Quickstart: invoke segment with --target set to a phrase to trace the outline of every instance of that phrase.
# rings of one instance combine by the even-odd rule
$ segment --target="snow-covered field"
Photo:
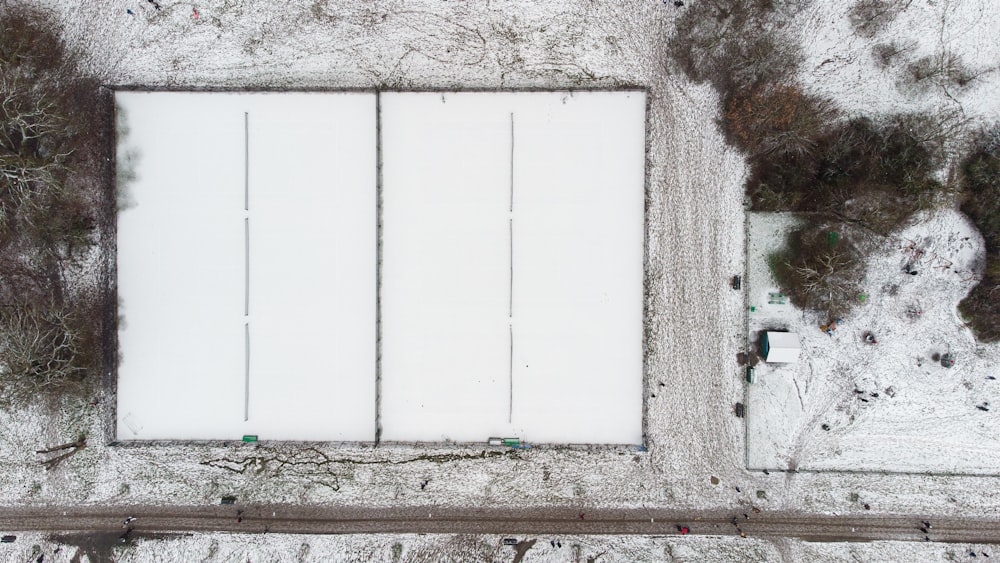
[[[751,502],[766,510],[836,513],[863,512],[859,497],[876,513],[1000,515],[1000,481],[993,477],[845,472],[761,472],[747,469],[744,421],[733,416],[733,404],[744,398],[744,378],[735,358],[745,345],[745,298],[728,287],[729,277],[744,270],[743,157],[727,146],[717,126],[719,107],[716,93],[709,86],[692,84],[670,66],[664,43],[680,10],[659,0],[624,2],[498,2],[443,3],[426,0],[388,1],[375,4],[322,0],[283,3],[198,1],[199,19],[192,18],[192,3],[163,0],[161,12],[137,0],[38,1],[63,24],[69,43],[84,50],[88,67],[110,85],[161,88],[524,88],[545,89],[647,87],[645,432],[649,449],[644,454],[621,448],[568,449],[542,448],[483,457],[476,447],[263,447],[169,446],[105,447],[96,440],[54,472],[45,472],[33,451],[43,445],[66,442],[82,430],[101,437],[109,396],[96,407],[68,403],[59,412],[34,405],[18,413],[0,412],[0,501],[10,504],[207,503],[224,494],[237,494],[242,502],[276,502],[393,505],[560,506],[665,506],[742,511]],[[808,52],[802,78],[814,91],[832,95],[852,112],[883,112],[901,108],[950,107],[978,119],[1000,116],[996,72],[985,72],[967,88],[913,90],[871,77],[870,48],[876,41],[854,37],[846,21],[851,2],[815,1],[794,26]],[[931,52],[943,45],[977,61],[1000,61],[995,34],[976,31],[996,29],[1000,6],[991,0],[917,1],[892,25],[892,33]],[[868,545],[837,546],[839,555],[824,556],[814,544],[779,544],[750,559],[816,560],[820,559],[943,560],[947,547],[913,544],[866,556]],[[711,551],[659,546],[653,558],[706,559]],[[816,467],[835,469],[828,453],[808,457]],[[940,341],[957,346],[963,342],[952,326]],[[952,24],[964,21],[976,23],[967,33]]]
[[[118,235],[119,300],[126,316],[121,329],[117,435],[119,439],[238,439],[247,433],[265,440],[376,441],[376,415],[384,441],[485,442],[489,436],[516,436],[535,443],[642,443],[642,312],[645,97],[642,92],[564,92],[542,93],[411,93],[349,94],[118,93],[119,151],[129,166],[128,207],[120,212]],[[377,251],[381,265],[381,400],[376,403],[374,263]],[[377,153],[384,179],[381,249],[374,246]],[[372,142],[379,119],[380,148]]]
[[[642,320],[645,99],[643,92],[615,92],[439,93],[387,93],[381,95],[382,170],[381,331],[381,423],[383,440],[484,442],[489,436],[515,436],[529,442],[642,444]]]
[[[117,430],[118,439],[238,439],[248,433],[271,439],[372,441],[375,435],[375,100],[373,94],[251,94],[118,92],[116,99],[120,133],[118,151],[136,178],[127,183],[128,204],[119,214],[117,239],[120,316]]]

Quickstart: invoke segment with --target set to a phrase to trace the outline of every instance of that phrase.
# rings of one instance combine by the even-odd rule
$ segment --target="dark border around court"
[[[411,89],[357,88],[298,88],[248,89],[224,87],[208,87],[202,88],[138,85],[105,85],[100,88],[107,93],[110,113],[108,154],[112,155],[108,190],[111,195],[107,211],[109,224],[103,249],[108,253],[106,270],[108,297],[106,336],[104,389],[108,398],[107,419],[103,425],[106,445],[120,447],[163,446],[201,446],[230,447],[235,445],[258,446],[347,446],[362,447],[403,446],[433,449],[446,448],[478,449],[503,451],[510,448],[499,446],[489,446],[484,442],[387,442],[381,440],[381,415],[379,406],[381,389],[381,304],[382,210],[382,167],[380,97],[382,93],[510,93],[558,93],[640,92],[644,95],[643,224],[642,350],[641,411],[642,444],[531,443],[531,448],[578,450],[624,450],[632,453],[645,452],[647,447],[648,414],[646,400],[649,382],[648,351],[649,282],[647,265],[649,256],[648,240],[650,179],[650,88],[644,85],[627,83],[609,87],[583,88],[419,88]],[[119,307],[117,281],[117,201],[118,193],[117,162],[117,109],[113,95],[118,92],[225,93],[265,94],[290,93],[347,94],[370,93],[376,96],[376,359],[376,430],[374,440],[361,442],[329,441],[264,440],[246,445],[238,439],[212,440],[119,440],[117,436],[117,391],[118,369],[121,358],[118,342]]]

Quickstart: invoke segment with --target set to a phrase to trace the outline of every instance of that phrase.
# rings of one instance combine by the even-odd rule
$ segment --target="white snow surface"
[[[108,447],[100,442],[113,398],[97,396],[98,404],[73,400],[0,413],[0,500],[9,504],[204,504],[233,493],[243,502],[391,506],[664,506],[744,512],[746,506],[814,513],[867,513],[850,493],[870,504],[872,514],[1000,515],[1000,481],[996,477],[841,471],[763,472],[747,469],[745,421],[732,416],[733,403],[744,400],[744,373],[735,358],[745,348],[747,299],[727,285],[731,275],[744,271],[744,158],[726,145],[718,127],[719,99],[709,86],[689,83],[670,63],[665,43],[681,10],[656,0],[637,2],[500,2],[441,3],[428,0],[392,0],[371,4],[334,0],[283,2],[198,1],[199,19],[192,19],[192,3],[161,0],[161,12],[142,2],[121,0],[21,0],[47,11],[64,29],[69,46],[84,53],[83,66],[107,84],[148,88],[522,88],[545,89],[648,87],[646,205],[645,418],[648,452],[617,448],[543,448],[486,455],[476,446],[251,446],[171,445]],[[792,25],[810,51],[800,78],[819,94],[831,95],[851,111],[881,113],[909,108],[954,106],[940,88],[914,93],[872,78],[867,68],[871,42],[852,37],[845,19],[852,2],[820,0],[809,3],[810,13]],[[989,0],[932,2],[910,2],[914,15],[894,23],[894,36],[933,50],[942,19],[920,17],[924,10],[947,10],[950,22],[960,15],[995,30],[998,5]],[[848,555],[831,555],[817,544],[804,543],[801,552],[778,545],[777,551],[753,552],[752,560],[943,560],[949,547],[912,544],[868,554],[869,544],[839,545]],[[996,72],[982,74],[972,88],[950,93],[973,118],[986,119],[1000,112]],[[82,430],[91,436],[87,447],[52,473],[43,469],[34,450],[75,439]],[[967,57],[992,56],[992,34],[967,34],[950,46]],[[822,65],[828,49],[840,54],[839,62]],[[688,560],[706,560],[693,550]]]
[[[381,95],[382,168],[381,401],[382,438],[391,441],[446,441],[483,442],[490,436],[513,436],[532,443],[642,443],[642,316],[645,95],[641,92],[533,92],[527,93],[388,93]]]
[[[383,440],[484,442],[488,436],[518,436],[525,440],[562,443],[641,443],[643,222],[645,94],[634,92],[470,93],[387,93],[380,103],[383,223],[381,260],[382,370],[379,416]],[[372,269],[377,250],[372,243],[375,191],[374,94],[268,94],[119,92],[117,99],[121,133],[119,153],[127,157],[135,178],[128,183],[130,207],[122,211],[119,223],[119,296],[128,315],[121,336],[118,406],[120,439],[238,438],[375,441],[372,389],[375,385]]]
[[[127,184],[129,206],[120,212],[118,224],[118,289],[124,319],[119,332],[121,360],[118,372],[118,439],[238,439],[247,433],[278,440],[374,440],[375,430],[375,106],[374,94],[277,94],[119,92],[116,96],[119,124],[118,154],[126,156],[136,178]]]

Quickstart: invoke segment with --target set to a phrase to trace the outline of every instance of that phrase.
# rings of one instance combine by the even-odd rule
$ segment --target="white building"
[[[768,331],[764,333],[762,347],[762,351],[766,363],[793,363],[797,362],[800,354],[800,343],[797,333]]]

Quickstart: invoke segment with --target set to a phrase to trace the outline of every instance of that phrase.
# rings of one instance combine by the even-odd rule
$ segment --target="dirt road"
[[[366,533],[461,533],[538,535],[603,534],[676,535],[678,525],[687,526],[694,535],[738,535],[741,530],[749,537],[786,537],[814,541],[861,541],[884,540],[929,541],[968,543],[1000,543],[1000,521],[983,518],[929,519],[932,526],[925,535],[920,529],[927,517],[866,515],[827,516],[792,513],[699,513],[649,509],[467,509],[426,507],[389,509],[354,507],[338,508],[307,506],[249,506],[234,505],[194,507],[61,507],[0,509],[0,530],[121,533],[123,520],[130,515],[137,518],[131,523],[136,533],[216,531],[321,534]]]

